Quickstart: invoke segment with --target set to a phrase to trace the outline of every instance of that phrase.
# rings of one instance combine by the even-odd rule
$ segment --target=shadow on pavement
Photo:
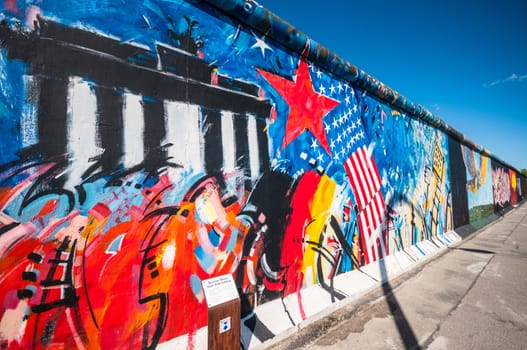
[[[406,349],[420,350],[421,348],[410,324],[409,323],[394,294],[391,286],[389,282],[385,264],[384,259],[379,259],[379,265],[381,276],[381,281],[387,281],[382,284],[382,289],[390,311],[393,317],[401,339]]]
[[[459,250],[476,253],[487,254],[496,254],[495,252],[487,250],[482,249],[470,248],[459,247],[456,247],[452,248],[448,248],[451,250]]]

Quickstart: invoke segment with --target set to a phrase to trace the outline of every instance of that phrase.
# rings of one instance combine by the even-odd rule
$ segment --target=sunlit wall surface
[[[334,303],[350,294],[334,286],[334,278],[400,251],[412,255],[411,246],[440,237],[461,225],[476,222],[519,202],[525,194],[524,179],[518,173],[454,140],[451,136],[383,100],[257,31],[201,2],[176,0],[111,2],[5,1],[0,16],[0,119],[2,126],[0,161],[0,343],[3,348],[137,348],[150,349],[179,337],[191,349],[198,331],[207,325],[207,310],[201,280],[231,273],[241,295],[244,322],[261,341],[274,336],[255,316],[254,311],[270,302],[282,299],[286,311],[306,318],[305,308],[317,301],[301,299],[301,291],[314,285],[321,286]]]

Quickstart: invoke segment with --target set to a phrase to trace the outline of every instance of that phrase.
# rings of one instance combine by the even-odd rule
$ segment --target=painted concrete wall
[[[0,347],[5,348],[203,348],[206,339],[207,311],[201,280],[231,273],[242,298],[242,341],[245,349],[265,341],[364,288],[389,277],[393,271],[379,271],[379,267],[396,260],[399,271],[457,239],[454,229],[487,221],[524,198],[527,187],[520,174],[430,114],[346,62],[331,59],[332,55],[275,19],[257,24],[267,13],[253,2],[223,1],[214,6],[204,2],[176,0],[112,2],[4,1],[0,18],[0,117],[2,128],[0,151]],[[260,30],[268,24],[275,30],[263,35]],[[292,35],[289,47],[282,39]]]

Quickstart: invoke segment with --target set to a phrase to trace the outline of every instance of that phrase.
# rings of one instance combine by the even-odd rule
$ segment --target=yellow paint
[[[328,218],[330,213],[331,206],[333,202],[336,185],[334,181],[327,176],[323,175],[315,193],[312,201],[310,204],[310,211],[313,221],[306,226],[304,234],[304,241],[320,242],[321,233]],[[312,271],[317,271],[316,266],[316,261],[317,253],[311,248],[316,248],[317,245],[305,243],[304,246],[304,252],[303,269],[305,276],[308,276],[307,272],[311,266]],[[307,283],[317,284],[317,278],[316,274],[312,274],[312,281],[304,281]]]
[[[360,243],[358,242],[359,238],[357,234],[354,234],[353,237],[352,253],[355,258],[358,259],[355,261],[359,261],[360,259],[359,260],[360,253],[358,245]],[[361,266],[359,266],[353,262],[353,269],[356,269],[360,267]]]
[[[311,213],[312,217],[316,217],[322,213],[327,212],[330,208],[332,204],[336,187],[336,183],[332,179],[325,175],[323,175],[313,198],[313,202],[311,204]]]
[[[488,157],[482,156],[481,159],[480,179],[480,186],[484,186],[484,185],[486,181],[488,164]]]
[[[217,189],[214,185],[208,184],[204,192],[198,196],[195,202],[195,206],[198,219],[202,222],[207,224],[211,224],[225,217],[225,212],[220,199]]]
[[[510,171],[510,179],[511,187],[515,192],[516,190],[517,183],[516,176],[516,172],[512,171]]]

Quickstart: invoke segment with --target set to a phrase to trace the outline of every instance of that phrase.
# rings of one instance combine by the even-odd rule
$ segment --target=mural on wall
[[[224,274],[232,274],[241,293],[246,327],[255,329],[254,310],[263,303],[296,295],[298,308],[305,319],[300,290],[318,283],[336,302],[348,295],[334,286],[335,276],[361,267],[402,249],[412,254],[409,247],[453,229],[447,135],[388,106],[355,87],[202,4],[184,1],[127,3],[126,17],[115,7],[76,6],[57,2],[4,2],[0,29],[0,116],[3,126],[0,157],[0,342],[1,348],[151,348],[179,336],[186,336],[190,349],[197,330],[208,323],[201,280]],[[254,335],[262,340],[273,335],[259,329]]]
[[[462,152],[465,165],[467,179],[466,188],[468,196],[469,217],[471,224],[490,216],[494,213],[494,208],[491,175],[492,177],[491,163],[489,158],[480,154],[479,152],[473,150],[466,146],[462,145]]]
[[[493,161],[492,164],[492,174],[493,188],[494,206],[496,214],[500,212],[511,205],[511,181],[509,171],[510,170],[497,162]]]

